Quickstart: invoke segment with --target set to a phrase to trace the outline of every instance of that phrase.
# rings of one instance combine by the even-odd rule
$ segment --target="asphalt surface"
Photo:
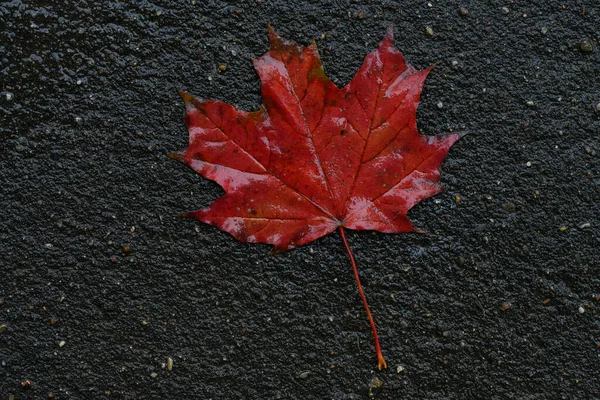
[[[600,187],[600,6],[594,1],[333,1],[327,2],[247,1],[36,1],[13,0],[0,5],[0,399],[386,399],[600,399]],[[328,75],[340,86],[347,83],[393,21],[397,45],[409,63],[420,69],[437,63],[426,82],[417,119],[423,134],[469,131],[450,151],[441,176],[447,191],[416,206],[408,216],[429,235],[348,232],[390,369],[377,371],[372,336],[340,238],[336,233],[291,252],[269,256],[269,246],[242,244],[216,229],[177,215],[204,207],[223,193],[220,188],[166,155],[186,147],[187,133],[181,118],[185,109],[176,91],[187,90],[198,97],[223,100],[247,111],[260,106],[260,86],[250,60],[268,50],[267,22],[285,37],[307,45],[315,37]]]

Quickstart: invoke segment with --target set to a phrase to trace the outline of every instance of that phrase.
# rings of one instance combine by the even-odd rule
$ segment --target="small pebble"
[[[80,117],[75,117],[75,122],[79,124],[80,123],[82,122],[82,118]]]
[[[546,27],[542,27],[541,29],[541,33],[545,35],[548,31],[548,28]]]
[[[443,104],[440,100],[437,104],[437,106],[439,109],[443,108]]]
[[[226,65],[222,64],[223,65],[219,65],[218,70],[220,72],[224,72],[226,69]]]
[[[467,9],[463,7],[464,8],[460,8],[459,13],[462,16],[467,16],[469,13],[468,9]]]
[[[530,100],[529,100],[525,103],[529,106],[533,106],[535,105],[534,101]]]
[[[500,308],[502,311],[506,311],[510,309],[512,305],[511,304],[510,302],[507,302],[503,303],[500,307]]]
[[[578,312],[581,314],[583,314],[585,311],[584,307],[579,306],[581,307],[578,308]]]
[[[7,325],[3,324],[1,325],[0,326],[0,333],[2,333],[6,332],[7,328]]]
[[[588,38],[584,39],[580,42],[580,50],[585,53],[589,53],[593,52],[593,47],[592,43]]]
[[[600,102],[599,102],[595,104],[595,110],[599,112],[600,112]]]
[[[370,390],[371,389],[374,389],[379,388],[383,386],[384,382],[382,379],[377,376],[374,376],[370,381],[368,386]]]
[[[459,203],[460,202],[462,198],[459,194],[455,194],[454,199],[455,199],[455,203]]]
[[[59,347],[61,348],[65,346],[66,342],[64,340],[59,342]]]
[[[434,33],[432,28],[429,26],[428,25],[425,29],[427,35],[431,37]]]
[[[11,101],[13,98],[13,93],[9,92],[8,92],[5,94],[6,98],[7,101]]]
[[[532,165],[532,164],[529,160],[526,164],[527,167],[531,167]]]
[[[398,372],[396,373],[401,373],[406,369],[402,366],[398,366],[396,370]]]
[[[156,372],[152,372],[150,375],[150,376],[152,379],[156,379],[158,375]]]
[[[304,379],[305,379],[309,376],[310,372],[308,371],[304,371],[299,374],[299,378]]]
[[[568,228],[565,226],[561,226],[559,229],[560,232],[565,232]]]
[[[509,13],[509,8],[507,7],[502,7],[503,14],[504,12],[505,14]]]

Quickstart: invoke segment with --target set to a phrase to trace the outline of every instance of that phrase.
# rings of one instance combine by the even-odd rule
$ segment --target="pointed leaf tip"
[[[183,150],[182,152],[178,152],[172,153],[167,154],[167,157],[183,162],[184,160],[184,156],[185,152]]]
[[[388,40],[394,42],[394,31],[393,22],[388,28],[386,33],[384,37],[384,40]]]
[[[447,137],[449,141],[448,143],[448,147],[450,147],[459,140],[463,137],[470,133],[469,132],[463,131],[458,131],[460,132],[450,133],[452,134],[443,135],[443,137]]]
[[[194,96],[193,96],[186,91],[181,90],[178,92],[181,97],[186,105],[191,104],[193,104],[194,98]]]
[[[280,44],[283,40],[272,27],[269,23],[268,25],[269,37],[270,45],[271,49],[275,49],[276,45]]]
[[[274,246],[268,254],[269,256],[273,256],[283,252],[286,250],[284,249],[279,248],[275,247]]]

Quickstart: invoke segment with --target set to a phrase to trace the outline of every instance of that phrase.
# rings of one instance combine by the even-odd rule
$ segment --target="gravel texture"
[[[600,153],[600,6],[592,1],[244,1],[41,1],[12,0],[0,4],[0,399],[366,399],[600,399]],[[372,336],[339,235],[334,234],[291,252],[269,256],[269,246],[240,244],[228,235],[177,214],[203,207],[222,194],[221,189],[165,155],[185,147],[188,135],[181,119],[184,109],[177,90],[187,90],[198,97],[222,100],[249,111],[260,106],[260,86],[250,60],[268,50],[267,22],[284,37],[307,45],[315,37],[327,72],[338,85],[345,85],[393,21],[397,45],[409,63],[421,69],[437,62],[426,83],[417,117],[424,134],[470,131],[450,151],[441,176],[447,191],[416,206],[409,215],[428,235],[348,232],[390,369],[377,371]]]

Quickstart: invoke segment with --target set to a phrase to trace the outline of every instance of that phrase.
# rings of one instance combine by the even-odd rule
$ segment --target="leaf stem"
[[[378,367],[380,371],[383,368],[387,368],[387,364],[383,357],[380,347],[379,341],[375,324],[366,299],[360,280],[356,263],[352,252],[347,242],[344,230],[342,226],[340,226],[339,231],[341,238],[346,249],[352,265],[357,286],[368,317],[372,330],[374,338],[376,351],[378,360]]]

